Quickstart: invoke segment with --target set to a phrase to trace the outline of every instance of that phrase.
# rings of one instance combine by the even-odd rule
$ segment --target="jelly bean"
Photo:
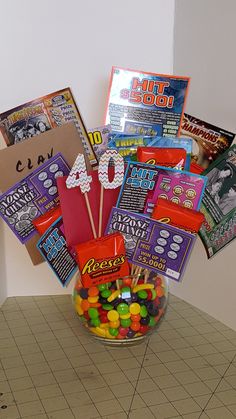
[[[130,327],[132,330],[137,332],[140,328],[140,323],[138,322],[132,322],[130,326]]]
[[[106,338],[111,339],[116,339],[116,336],[114,336],[109,333],[109,329],[107,329],[106,332]]]
[[[79,292],[80,296],[84,299],[87,299],[88,297],[88,289],[86,288],[81,288]]]
[[[127,334],[128,339],[129,338],[133,338],[134,337],[136,332],[131,329],[130,328]]]
[[[131,300],[132,302],[136,302],[138,299],[138,297],[136,293],[131,293]]]
[[[143,290],[149,289],[153,289],[154,288],[154,284],[144,283],[143,284],[139,284],[133,288],[133,292],[137,292]]]
[[[150,315],[156,317],[154,316],[158,315],[159,310],[153,302],[148,302],[147,308],[148,312]]]
[[[91,324],[96,327],[101,325],[99,324],[101,323],[99,319],[100,318],[93,318],[95,319],[91,319]]]
[[[118,298],[116,299],[111,303],[115,306],[114,307],[118,308],[116,307],[120,304],[123,304],[124,302],[125,301],[121,298]]]
[[[151,300],[152,298],[152,290],[148,290],[146,291],[147,293],[147,300]]]
[[[90,303],[90,307],[94,307],[97,308],[101,307],[101,303],[97,302],[95,303]]]
[[[108,321],[107,315],[100,315],[100,319],[101,323],[107,323]]]
[[[123,340],[124,338],[124,336],[120,335],[119,333],[116,337],[116,339]]]
[[[131,304],[129,308],[130,313],[133,315],[139,314],[140,312],[140,308],[141,308],[139,304],[134,302],[134,303]]]
[[[150,316],[149,325],[151,327],[155,326],[156,322],[154,317],[152,316]]]
[[[80,295],[76,295],[75,300],[74,298],[75,304],[81,304],[82,300],[83,301]]]
[[[145,325],[141,324],[140,327],[139,332],[143,334],[146,334],[147,333],[149,329],[148,325]]]
[[[106,298],[106,299],[112,294],[111,290],[107,289],[106,289],[102,291],[101,294],[102,298]]]
[[[148,294],[147,294],[146,290],[141,290],[137,292],[139,298],[143,299],[147,299]]]
[[[100,326],[101,328],[106,329],[108,330],[110,326],[109,327],[109,323],[101,323]]]
[[[99,284],[98,287],[99,291],[103,291],[103,290],[107,289],[106,284]]]
[[[140,323],[143,325],[148,325],[150,320],[150,316],[148,315],[145,317],[141,318]]]
[[[111,294],[107,299],[108,302],[112,302],[113,301],[118,297],[119,297],[120,293],[120,290],[117,290]]]
[[[116,328],[109,328],[109,331],[110,335],[115,336],[117,336],[119,332],[118,331]]]
[[[89,317],[92,319],[97,318],[99,315],[98,310],[95,308],[89,308],[88,311]]]
[[[140,314],[135,314],[137,315],[131,315],[131,318],[132,322],[139,322],[141,318]]]
[[[156,277],[156,285],[158,286],[162,285],[162,280],[159,276],[157,279]]]
[[[155,299],[157,295],[155,289],[153,289],[151,290],[152,296],[152,300],[154,300]]]
[[[111,328],[119,328],[120,324],[120,321],[118,320],[116,321],[110,321],[109,325],[110,325]]]
[[[93,333],[101,337],[105,338],[106,336],[106,330],[103,329],[99,327],[92,327],[91,326],[90,331]]]
[[[85,311],[87,311],[89,309],[90,305],[87,299],[83,299],[85,300],[82,300],[81,304],[81,308]]]
[[[92,287],[88,289],[88,296],[90,297],[94,297],[98,296],[99,292],[99,290],[96,286],[92,286]]]
[[[121,292],[124,293],[131,293],[131,291],[130,287],[124,286],[126,287],[122,287]]]
[[[131,313],[127,313],[127,314],[120,315],[120,319],[129,319],[131,317]]]
[[[98,309],[99,315],[104,315],[104,313],[107,317],[107,311],[105,310],[100,306]]]
[[[109,288],[113,285],[112,282],[107,282],[109,283],[106,283],[107,288]]]
[[[102,307],[103,309],[108,311],[113,309],[113,306],[110,304],[103,304]]]
[[[123,285],[130,287],[132,284],[132,279],[130,278],[124,278],[122,282],[123,282]]]
[[[113,310],[112,310],[108,312],[107,316],[109,320],[113,322],[118,320],[119,319],[119,315],[117,311]]]
[[[128,304],[122,303],[121,303],[117,306],[117,310],[119,314],[123,315],[128,313],[129,312],[129,308]]]
[[[140,313],[141,317],[146,317],[148,313],[147,308],[145,305],[141,305],[140,309]]]
[[[97,296],[93,297],[88,297],[89,304],[90,303],[97,303],[99,299],[99,297]]]
[[[164,295],[164,291],[162,287],[160,286],[159,285],[156,289],[156,292],[158,297],[162,297]]]
[[[131,324],[131,319],[129,318],[127,319],[122,319],[121,318],[120,323],[123,328],[126,328],[130,326]]]
[[[99,297],[98,303],[99,302],[102,304],[107,304],[107,299],[100,296]]]
[[[128,326],[127,328],[121,327],[119,329],[119,334],[123,336],[126,336],[129,330]]]
[[[88,321],[90,318],[88,312],[89,311],[85,311],[83,315]]]
[[[84,312],[80,305],[76,304],[78,305],[75,305],[75,308],[77,312],[80,316],[84,314]]]

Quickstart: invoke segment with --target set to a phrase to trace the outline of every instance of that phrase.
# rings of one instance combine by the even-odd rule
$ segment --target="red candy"
[[[126,336],[129,330],[129,328],[125,328],[121,327],[119,329],[119,334],[123,336],[123,337]]]
[[[151,300],[152,298],[152,293],[150,289],[148,289],[146,290],[147,294],[147,300]]]
[[[143,334],[146,334],[149,329],[149,326],[146,325],[142,325],[141,323],[140,327],[139,332]]]

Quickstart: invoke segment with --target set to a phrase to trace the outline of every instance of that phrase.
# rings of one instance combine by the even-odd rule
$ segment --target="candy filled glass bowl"
[[[141,341],[151,334],[160,323],[166,311],[168,295],[168,283],[166,278],[149,271],[144,271],[140,273],[140,268],[139,273],[124,277],[114,282],[96,285],[89,288],[84,288],[78,276],[77,278],[73,294],[73,301],[75,309],[82,323],[93,336],[107,344],[122,346],[132,345]]]

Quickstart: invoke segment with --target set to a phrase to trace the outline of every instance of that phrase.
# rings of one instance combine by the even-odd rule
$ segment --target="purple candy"
[[[133,336],[137,333],[131,329],[130,328],[127,334],[127,337],[130,338],[135,337]]]

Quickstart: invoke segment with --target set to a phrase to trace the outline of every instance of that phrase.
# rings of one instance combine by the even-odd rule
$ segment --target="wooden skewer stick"
[[[98,236],[101,237],[102,233],[102,227],[103,211],[103,207],[104,193],[104,189],[101,183],[100,199],[99,216],[99,229]]]
[[[84,194],[85,199],[88,212],[90,222],[94,238],[95,239],[97,238],[97,234],[95,228],[94,222],[91,209],[88,196],[86,191]]]

